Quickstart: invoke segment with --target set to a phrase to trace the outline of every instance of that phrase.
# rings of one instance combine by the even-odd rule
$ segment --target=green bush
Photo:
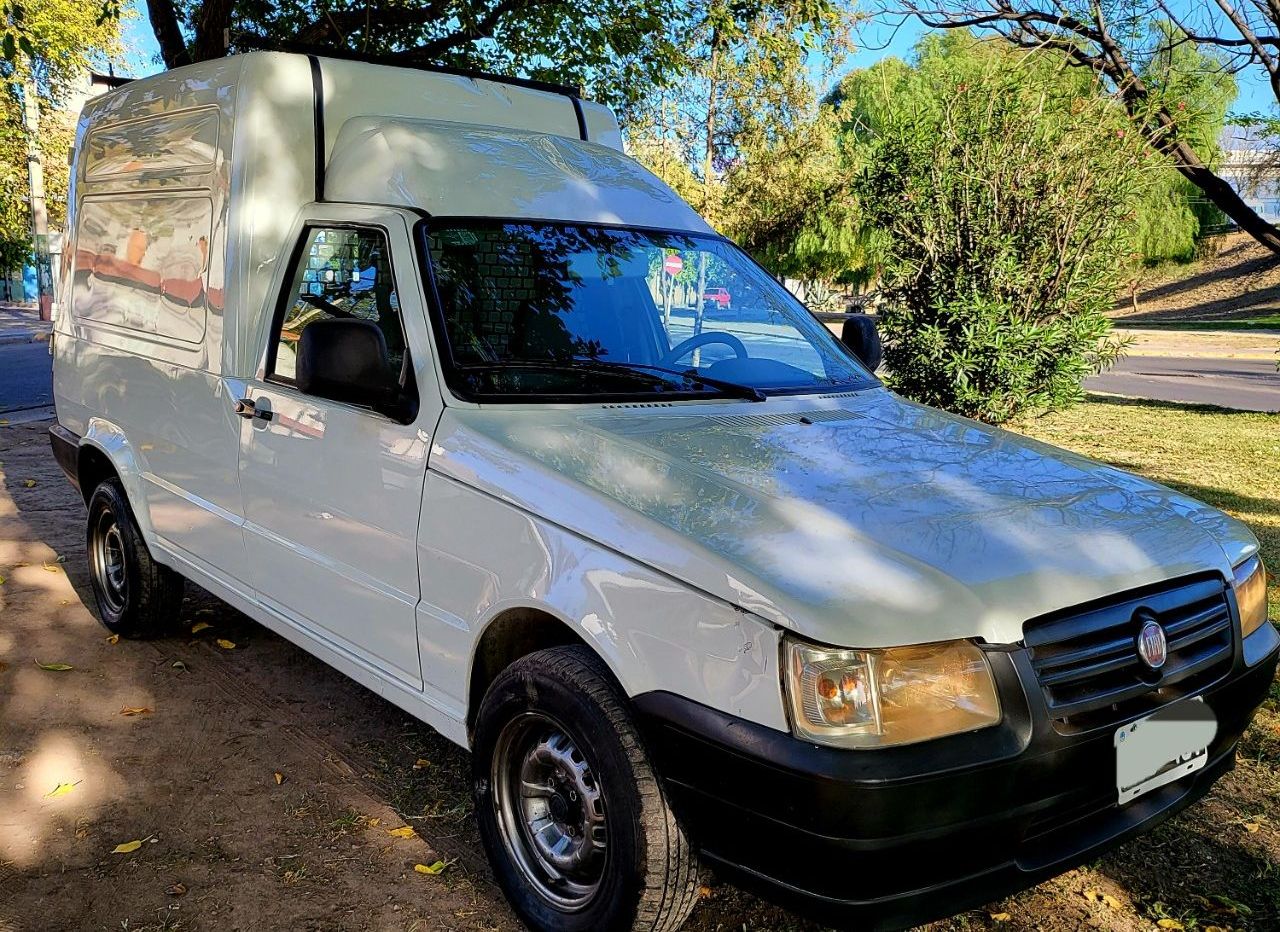
[[[1122,351],[1103,312],[1112,306],[1126,265],[1135,250],[1132,206],[1151,179],[1152,156],[1123,127],[1112,103],[1096,92],[1063,91],[1064,82],[1040,69],[1021,68],[1015,58],[992,57],[986,70],[940,81],[927,104],[888,114],[873,141],[868,165],[856,187],[868,221],[885,232],[881,317],[886,359],[894,388],[918,400],[992,423],[1068,405],[1082,398],[1081,379],[1113,362]]]

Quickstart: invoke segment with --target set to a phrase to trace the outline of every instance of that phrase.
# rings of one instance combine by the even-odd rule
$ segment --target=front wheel
[[[477,720],[472,758],[476,808],[481,835],[498,881],[521,920],[532,930],[645,930],[664,932],[679,929],[697,901],[697,861],[653,772],[624,699],[600,660],[586,647],[570,646],[531,653],[501,673],[486,692]]]

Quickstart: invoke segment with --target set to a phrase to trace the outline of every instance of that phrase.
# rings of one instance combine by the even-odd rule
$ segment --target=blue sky
[[[924,30],[914,19],[888,15],[880,15],[863,24],[859,30],[858,49],[850,59],[847,68],[866,67],[889,55],[906,58]],[[130,0],[130,14],[124,26],[125,61],[115,63],[119,74],[136,77],[143,76],[161,70],[158,47],[148,21],[143,0]],[[1276,102],[1262,69],[1254,68],[1237,76],[1239,95],[1232,112],[1243,114],[1256,112],[1271,113],[1276,110]]]

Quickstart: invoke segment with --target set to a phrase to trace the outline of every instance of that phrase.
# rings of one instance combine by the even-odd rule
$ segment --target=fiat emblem
[[[1167,658],[1167,641],[1166,632],[1160,624],[1153,619],[1146,619],[1142,625],[1136,641],[1137,651],[1140,658],[1148,667],[1154,670],[1160,669],[1165,663]]]

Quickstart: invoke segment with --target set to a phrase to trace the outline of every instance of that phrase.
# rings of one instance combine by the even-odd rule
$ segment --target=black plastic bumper
[[[899,929],[980,906],[1069,869],[1155,825],[1202,797],[1218,777],[1233,767],[1237,741],[1270,687],[1277,665],[1277,646],[1269,641],[1266,657],[1248,668],[1239,649],[1232,671],[1201,692],[1219,721],[1204,769],[1118,807],[1113,736],[1118,723],[1085,734],[1059,735],[1044,712],[1038,686],[1024,691],[1022,683],[1036,683],[1024,649],[990,654],[1001,695],[1004,722],[984,731],[898,748],[858,752],[820,747],[667,693],[649,693],[636,698],[651,750],[678,814],[707,862],[740,884],[807,915],[839,925],[856,923],[859,929]]]
[[[80,488],[78,472],[79,436],[59,424],[56,424],[49,429],[50,444],[55,458],[70,482],[78,489]]]

